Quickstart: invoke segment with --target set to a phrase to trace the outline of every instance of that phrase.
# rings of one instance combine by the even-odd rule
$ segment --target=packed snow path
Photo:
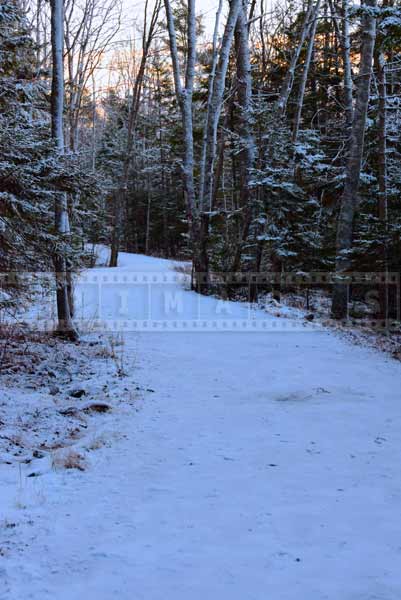
[[[155,391],[146,395],[139,411],[131,409],[114,422],[124,437],[99,451],[89,471],[57,473],[42,477],[43,504],[36,509],[32,532],[27,534],[27,548],[13,561],[5,561],[8,600],[311,600],[398,600],[401,596],[401,498],[400,453],[401,447],[400,364],[376,352],[351,346],[330,333],[302,327],[286,331],[279,329],[262,332],[211,331],[207,332],[156,331],[126,334],[126,354],[135,356],[138,383]],[[171,272],[169,262],[124,254],[115,275],[134,268],[141,272]],[[130,297],[105,291],[103,311],[112,319],[117,305],[130,311]],[[202,298],[202,318],[216,318],[216,299]],[[192,308],[197,296],[189,291],[179,317],[193,319]],[[244,305],[231,304],[231,318],[245,319]],[[97,269],[99,276],[112,271]]]

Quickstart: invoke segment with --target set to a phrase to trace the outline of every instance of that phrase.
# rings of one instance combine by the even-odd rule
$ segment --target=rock
[[[82,409],[85,412],[95,412],[104,413],[109,411],[113,409],[112,408],[109,404],[102,402],[92,402],[83,406]]]
[[[83,405],[78,407],[72,406],[59,410],[59,414],[66,416],[76,416],[79,412],[83,412],[87,413],[94,412],[103,413],[108,412],[112,410],[112,406],[104,402],[96,401],[92,401],[94,402],[89,402]]]
[[[50,385],[49,388],[49,394],[53,396],[59,394],[60,392],[60,388],[56,385]]]
[[[313,314],[309,314],[304,317],[305,319],[305,320],[309,321],[313,321],[315,317],[315,315]]]
[[[70,388],[69,395],[72,397],[76,398],[80,398],[85,395],[87,394],[87,393],[86,389],[81,386],[79,386],[71,389]]]
[[[45,457],[45,453],[42,452],[38,450],[34,450],[33,453],[33,457],[39,459],[41,459]]]

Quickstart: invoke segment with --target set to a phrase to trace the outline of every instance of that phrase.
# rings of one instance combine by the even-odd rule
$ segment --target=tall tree
[[[388,215],[387,170],[387,99],[386,64],[384,52],[378,50],[376,57],[376,67],[378,87],[378,183],[379,192],[378,203],[378,217],[383,227],[384,233],[381,250],[382,258],[381,262],[382,268],[382,276],[386,279],[380,286],[379,302],[380,304],[380,317],[385,320],[388,318],[389,301],[388,294],[387,273],[388,269],[387,246]]]
[[[151,15],[149,26],[147,24],[147,13],[149,4],[148,0],[146,0],[144,10],[144,21],[142,37],[142,53],[139,68],[135,78],[129,112],[128,118],[127,139],[123,164],[120,184],[114,198],[114,220],[113,225],[109,266],[116,267],[118,262],[118,257],[121,235],[123,212],[126,201],[126,197],[129,178],[129,171],[132,159],[135,129],[138,117],[144,77],[147,63],[151,46],[155,36],[161,3],[161,0],[156,0]]]
[[[170,0],[165,0],[169,39],[176,94],[182,117],[184,148],[183,175],[189,225],[189,231],[193,254],[193,264],[197,289],[204,288],[203,283],[207,284],[209,265],[207,248],[208,228],[208,213],[203,211],[211,207],[213,188],[213,180],[217,141],[217,132],[224,94],[226,77],[233,36],[242,0],[231,0],[220,49],[219,60],[214,56],[212,60],[215,66],[210,77],[210,84],[212,88],[208,101],[204,139],[206,151],[202,153],[200,198],[196,194],[194,172],[194,142],[192,104],[195,70],[196,48],[196,25],[195,0],[188,0],[187,21],[188,43],[184,84],[182,84],[175,26]],[[213,52],[217,52],[216,43]]]
[[[310,26],[308,37],[308,44],[304,63],[301,76],[296,104],[292,141],[296,144],[298,137],[304,100],[306,85],[312,58],[319,12],[320,6],[320,0],[317,0],[311,18],[314,20]]]
[[[72,340],[78,339],[78,335],[71,318],[71,312],[68,289],[67,262],[64,249],[63,238],[67,240],[70,234],[70,229],[67,202],[67,196],[65,192],[57,192],[55,196],[55,228],[60,240],[59,246],[55,249],[54,260],[56,279],[56,293],[58,322],[57,332],[61,335]],[[63,120],[64,98],[63,32],[64,15],[63,0],[51,0],[51,30],[52,64],[51,113],[52,136],[60,156],[64,153],[64,139]]]
[[[184,86],[181,80],[181,72],[178,52],[176,31],[173,13],[170,0],[165,0],[165,5],[171,57],[173,68],[175,91],[182,118],[184,154],[183,163],[183,173],[184,189],[186,200],[190,239],[193,250],[193,263],[195,272],[205,274],[208,270],[207,254],[203,243],[202,226],[199,210],[196,199],[194,172],[194,153],[192,104],[195,69],[196,47],[196,25],[195,0],[188,0],[187,21],[188,49],[186,60]]]
[[[352,79],[351,54],[350,28],[349,19],[349,0],[343,0],[342,5],[342,50],[344,79],[344,94],[345,114],[345,118],[347,138],[347,146],[348,148],[351,138],[351,131],[353,116],[353,84]]]
[[[79,146],[79,125],[86,89],[110,44],[120,28],[121,12],[121,0],[86,0],[82,3],[75,0],[65,0],[64,35],[66,67],[68,76],[66,83],[66,106],[68,129],[68,146],[73,151],[77,151]]]
[[[240,204],[243,211],[243,220],[241,232],[235,248],[233,262],[231,268],[234,272],[239,269],[243,247],[248,236],[252,220],[255,216],[254,209],[254,196],[251,189],[252,170],[255,165],[256,154],[252,108],[252,83],[249,38],[248,13],[248,4],[247,0],[242,0],[235,31],[236,65],[239,113],[240,159]]]
[[[223,0],[219,0],[218,8],[216,13],[212,45],[212,55],[211,70],[208,81],[208,93],[206,111],[206,116],[204,121],[201,153],[200,166],[200,177],[199,188],[200,206],[201,210],[204,210],[203,202],[204,194],[206,161],[208,141],[208,128],[210,116],[212,109],[212,104],[214,84],[216,74],[218,58],[218,37],[221,15],[223,7]]]
[[[376,0],[366,0],[362,8],[361,33],[362,39],[359,71],[356,86],[356,98],[351,135],[349,155],[346,166],[346,174],[337,228],[336,249],[336,281],[333,288],[332,305],[332,316],[337,319],[346,318],[348,313],[349,285],[345,280],[352,266],[351,254],[352,250],[353,224],[358,202],[358,193],[363,153],[366,122],[368,106],[376,32],[376,18],[375,9],[377,4]]]
[[[311,26],[311,20],[313,9],[313,0],[308,0],[307,7],[302,25],[298,42],[295,47],[287,72],[282,85],[277,103],[278,109],[283,116],[285,113],[288,101],[293,85],[295,75],[295,71],[298,63],[301,52]]]
[[[238,19],[242,6],[242,0],[231,0],[229,11],[226,22],[222,39],[216,75],[208,82],[212,89],[210,101],[210,108],[207,113],[206,134],[206,155],[204,164],[200,166],[204,171],[203,180],[205,181],[203,190],[201,190],[202,204],[206,210],[211,209],[214,174],[214,168],[216,156],[217,140],[217,133],[218,127],[224,95],[227,71],[231,48]]]

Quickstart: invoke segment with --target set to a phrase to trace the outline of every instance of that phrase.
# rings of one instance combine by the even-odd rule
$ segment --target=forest
[[[400,556],[401,452],[401,0],[128,0],[0,0],[0,600],[401,600]]]
[[[72,287],[75,273],[90,263],[90,248],[100,243],[111,247],[109,266],[116,267],[120,250],[192,261],[192,286],[203,293],[257,300],[260,294],[271,293],[276,300],[296,287],[318,289],[331,299],[330,316],[341,321],[358,312],[353,303],[364,304],[365,315],[386,327],[399,319],[400,301],[397,293],[401,254],[399,193],[401,184],[401,18],[398,0],[369,0],[357,6],[346,0],[274,1],[232,0],[203,11],[191,0],[145,2],[135,6],[136,13],[128,28],[120,0],[5,0],[0,8],[0,136],[0,267],[3,274],[0,309],[17,305],[28,291],[19,272],[56,272],[59,330],[74,338]]]

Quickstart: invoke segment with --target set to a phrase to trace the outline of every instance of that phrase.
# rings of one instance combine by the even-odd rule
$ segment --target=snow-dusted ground
[[[146,393],[135,411],[135,402],[115,402],[115,411],[104,417],[110,443],[93,453],[87,472],[50,470],[41,477],[27,478],[31,465],[0,465],[1,500],[0,548],[11,548],[0,555],[0,600],[398,600],[401,597],[401,364],[377,352],[352,346],[331,333],[302,322],[278,319],[261,311],[251,311],[244,304],[226,303],[182,290],[168,261],[122,254],[121,268],[97,269],[85,276],[77,290],[78,314],[125,329],[125,364],[134,371],[135,382]],[[118,401],[133,385],[132,375],[114,388]],[[99,307],[98,282],[104,287]],[[113,381],[109,382],[109,397],[113,400]]]

